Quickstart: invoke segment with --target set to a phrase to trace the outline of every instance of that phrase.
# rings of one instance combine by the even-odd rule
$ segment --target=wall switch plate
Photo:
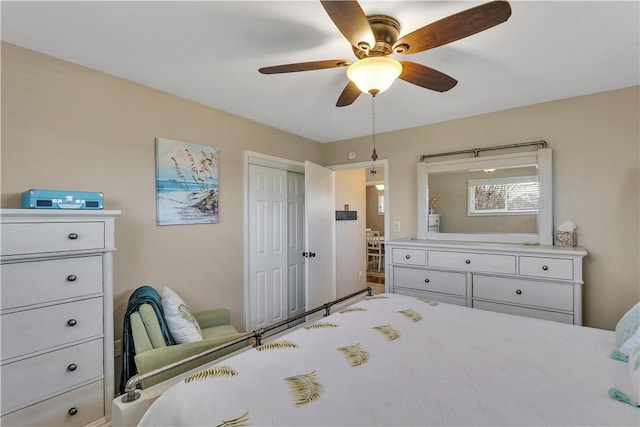
[[[396,232],[400,232],[401,230],[401,225],[400,221],[393,221],[393,231]]]

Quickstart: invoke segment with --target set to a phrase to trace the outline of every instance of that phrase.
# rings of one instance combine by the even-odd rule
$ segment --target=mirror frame
[[[553,196],[552,173],[552,152],[550,148],[543,148],[536,151],[532,151],[490,156],[430,162],[426,161],[418,163],[417,167],[418,209],[418,228],[417,239],[507,243],[553,245]],[[540,197],[540,205],[537,217],[537,233],[444,233],[428,231],[428,204],[429,198],[428,177],[429,173],[458,172],[474,169],[484,169],[510,167],[534,166],[538,165],[538,173]]]

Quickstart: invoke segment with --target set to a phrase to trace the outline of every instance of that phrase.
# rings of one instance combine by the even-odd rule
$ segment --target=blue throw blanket
[[[122,359],[122,368],[120,386],[120,392],[124,394],[126,382],[137,373],[134,360],[135,352],[130,320],[130,315],[138,310],[141,305],[145,304],[149,304],[154,310],[158,319],[163,337],[167,345],[174,345],[175,341],[171,335],[165,322],[163,309],[161,303],[161,298],[157,291],[151,286],[145,285],[136,289],[130,296],[124,318],[122,348],[123,348]]]

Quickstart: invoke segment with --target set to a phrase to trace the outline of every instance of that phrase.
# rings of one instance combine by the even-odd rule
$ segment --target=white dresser
[[[111,403],[114,394],[113,341],[113,304],[112,281],[115,219],[120,211],[84,211],[1,209],[0,215],[1,251],[0,255],[1,291],[0,323],[1,327],[1,425],[6,426],[30,426],[34,425],[77,426],[109,419]]]
[[[421,297],[475,308],[582,325],[582,259],[587,253],[582,247],[564,248],[549,246],[420,240],[398,240],[386,242],[386,269],[390,292]]]

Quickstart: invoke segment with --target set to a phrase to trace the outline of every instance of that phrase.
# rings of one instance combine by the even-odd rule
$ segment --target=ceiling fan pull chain
[[[372,94],[372,135],[373,149],[371,157],[373,161],[372,167],[370,171],[371,176],[376,174],[375,166],[375,162],[378,157],[376,150],[375,139],[376,139],[375,116],[375,96],[376,95]]]

